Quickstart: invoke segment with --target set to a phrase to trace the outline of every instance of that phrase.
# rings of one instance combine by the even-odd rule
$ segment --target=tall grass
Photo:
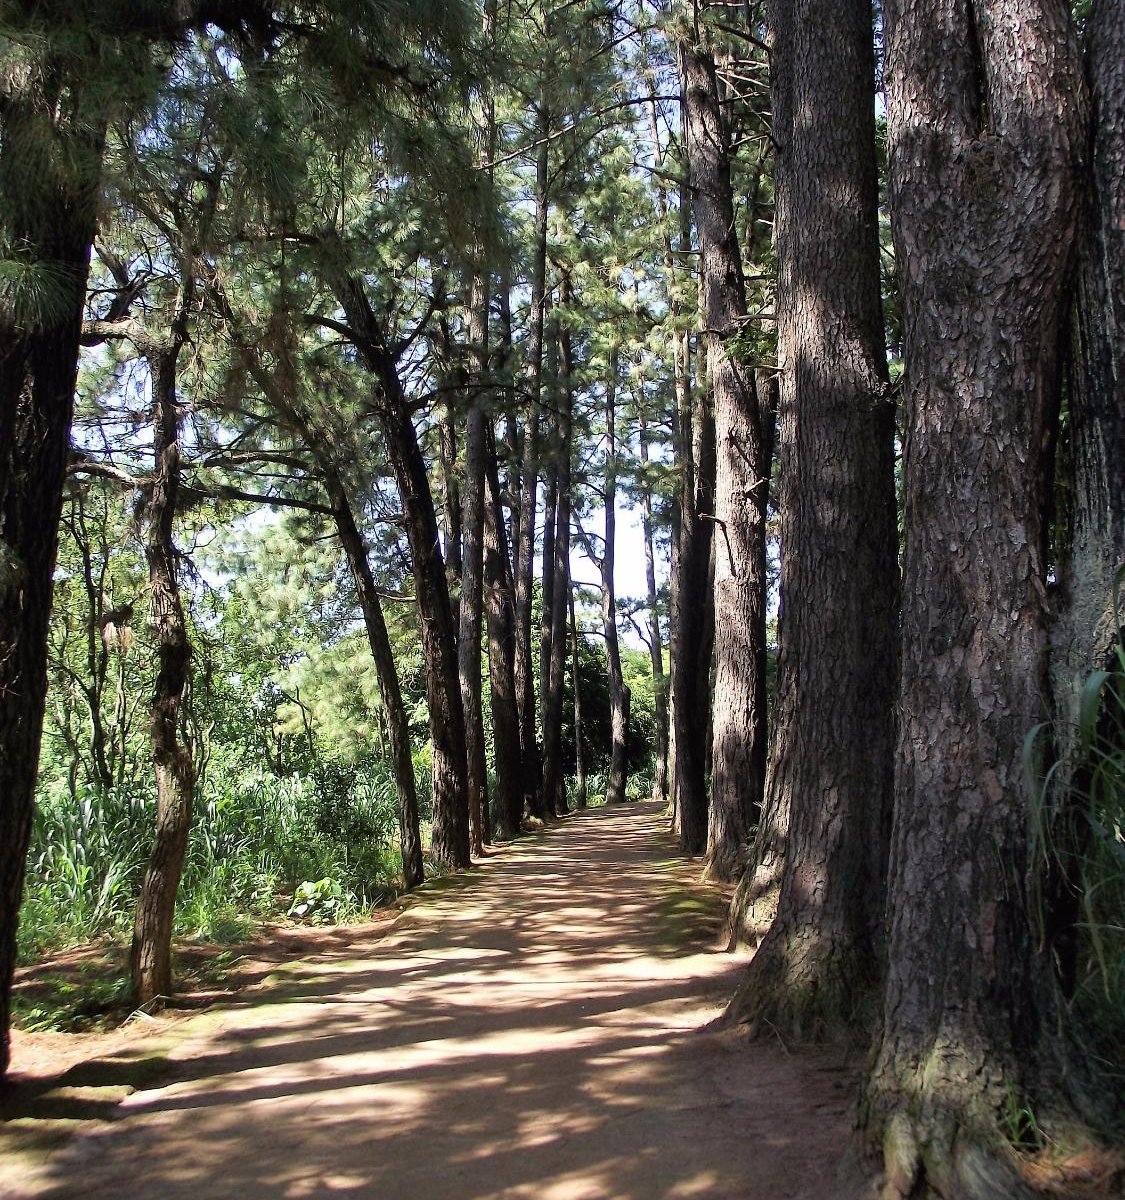
[[[176,932],[218,941],[233,941],[245,936],[254,920],[286,913],[294,891],[303,881],[329,878],[339,884],[343,899],[336,912],[342,918],[370,907],[397,887],[401,866],[397,843],[397,809],[394,784],[383,762],[371,760],[358,767],[328,764],[310,776],[245,775],[236,783],[206,784],[197,803],[177,905]],[[129,930],[155,822],[152,801],[144,791],[87,789],[72,798],[68,793],[41,795],[34,823],[19,935],[20,959],[25,962],[51,950],[107,934],[124,935]]]
[[[1073,1017],[1091,1054],[1125,1087],[1125,638],[1119,635],[1115,655],[1108,668],[1094,672],[1082,687],[1077,729],[1062,732],[1045,725],[1032,730],[1025,745],[1025,769],[1030,780],[1034,806],[1031,895],[1033,911],[1039,918],[1044,945],[1052,943],[1048,926],[1052,902],[1072,914],[1071,928],[1062,930],[1066,962],[1059,963]],[[1038,767],[1052,738],[1060,745],[1074,747],[1071,756],[1055,760],[1046,772]]]

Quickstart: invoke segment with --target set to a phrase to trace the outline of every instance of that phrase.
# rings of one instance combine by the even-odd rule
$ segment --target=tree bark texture
[[[1000,0],[971,6],[959,0],[893,0],[885,5],[892,216],[906,331],[902,683],[894,830],[889,871],[889,961],[882,1034],[868,1089],[868,1128],[883,1141],[890,1197],[1017,1195],[984,1143],[999,1138],[1003,1113],[1014,1105],[1038,1106],[1054,1042],[1048,966],[1037,956],[1026,899],[1031,816],[1020,763],[1024,736],[1042,717],[1046,681],[1045,484],[1057,400],[1059,328],[1064,317],[1078,210],[1075,174],[1083,155],[1081,84],[1063,0]]]
[[[1125,71],[1125,6],[1113,0],[1098,0],[1087,19],[1085,67],[1090,100],[1090,171],[1081,223],[1077,285],[1071,331],[1069,482],[1066,540],[1060,554],[1060,618],[1052,643],[1052,685],[1064,761],[1073,752],[1081,689],[1091,671],[1108,667],[1123,616],[1113,611],[1115,579],[1125,563],[1125,186]]]
[[[137,1003],[148,1004],[171,993],[171,944],[176,899],[190,832],[194,796],[195,770],[191,748],[180,736],[181,711],[190,679],[192,653],[179,589],[174,532],[180,486],[180,422],[177,391],[177,361],[186,338],[182,312],[170,346],[148,355],[153,395],[154,472],[145,510],[152,622],[157,646],[157,673],[152,702],[150,731],[156,788],[156,827],[153,845],[137,902],[130,955],[131,980]]]
[[[893,784],[898,579],[893,409],[888,397],[879,274],[871,16],[868,0],[810,1],[770,7],[777,163],[775,235],[779,263],[778,310],[781,425],[781,543],[780,701],[770,777],[771,811],[789,810],[777,914],[730,1007],[730,1015],[806,1038],[853,1028],[877,1006],[883,936],[883,884]]]
[[[766,756],[766,595],[765,524],[769,469],[752,365],[741,364],[733,343],[746,317],[746,295],[734,209],[730,168],[730,134],[723,112],[713,52],[697,29],[698,40],[680,42],[679,57],[686,116],[686,148],[693,209],[700,250],[700,303],[715,421],[716,477],[713,516],[714,606],[722,616],[715,629],[715,682],[712,704],[712,766],[705,874],[722,882],[738,879],[745,862],[746,844],[763,799]]]
[[[65,118],[54,122],[46,90],[55,71],[52,65],[36,80],[30,71],[25,90],[7,89],[0,124],[0,230],[7,246],[20,246],[60,284],[57,302],[50,312],[0,314],[0,1078],[6,1072],[9,1056],[10,994],[47,688],[47,634],[83,312],[104,135],[97,130],[72,131]],[[22,157],[24,145],[37,155],[40,169],[30,173]]]

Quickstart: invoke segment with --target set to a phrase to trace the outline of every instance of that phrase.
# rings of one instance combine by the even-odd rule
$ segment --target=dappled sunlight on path
[[[511,846],[463,887],[453,886],[409,909],[390,936],[366,948],[366,957],[308,962],[242,1004],[198,1019],[199,1028],[178,1046],[169,1081],[128,1096],[113,1122],[72,1140],[24,1179],[13,1196],[201,1200],[347,1196],[369,1200],[484,1198],[763,1198],[826,1195],[847,1131],[851,1076],[829,1058],[788,1055],[780,1046],[746,1046],[705,1028],[730,993],[744,960],[715,950],[717,904],[691,882],[695,868],[676,861],[658,811],[648,804],[574,816],[542,838]]]

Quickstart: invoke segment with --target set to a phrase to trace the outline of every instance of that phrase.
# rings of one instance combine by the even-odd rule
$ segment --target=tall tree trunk
[[[396,663],[366,545],[355,519],[350,500],[339,472],[318,455],[318,464],[324,479],[338,534],[354,580],[376,672],[381,702],[385,715],[397,796],[399,833],[404,885],[408,889],[420,885],[424,880],[418,806],[408,718],[402,696]]]
[[[571,467],[571,432],[573,397],[573,368],[570,329],[563,321],[558,324],[559,377],[557,427],[557,495],[551,579],[551,622],[546,659],[547,679],[543,703],[543,796],[548,812],[552,815],[567,812],[567,806],[561,750],[561,732],[567,640],[567,597],[570,587]],[[564,306],[570,301],[570,280],[564,275],[560,298]]]
[[[713,515],[714,605],[723,615],[715,630],[715,684],[713,698],[712,768],[705,875],[725,882],[738,878],[745,864],[745,845],[762,804],[766,755],[766,629],[765,522],[769,470],[752,366],[741,364],[729,345],[746,317],[746,296],[731,185],[729,131],[723,113],[713,51],[703,41],[703,30],[697,27],[694,40],[681,40],[678,50],[686,117],[686,150],[694,216],[699,239],[701,316],[715,416],[716,477]]]
[[[689,854],[702,854],[706,848],[708,812],[706,777],[711,705],[707,681],[710,667],[713,600],[710,583],[712,529],[716,459],[714,412],[710,396],[699,389],[692,395],[685,386],[682,400],[690,402],[690,408],[680,408],[680,487],[677,536],[671,587],[671,629],[672,721],[675,745],[675,785],[680,849]],[[689,81],[690,64],[683,60],[689,51],[681,41],[679,45],[683,134],[691,209],[694,213],[697,191],[705,182],[698,177],[703,147],[694,155],[686,149],[692,138],[688,107],[699,102],[698,90]],[[703,301],[705,283],[701,264],[700,294]],[[705,136],[697,127],[695,136]]]
[[[573,713],[575,737],[576,783],[576,807],[580,810],[586,809],[588,802],[587,781],[582,731],[583,727],[581,688],[580,646],[574,599],[574,589],[572,586],[568,594],[573,690]]]
[[[618,356],[616,349],[611,353],[606,384],[606,452],[604,506],[605,534],[603,552],[598,563],[602,584],[602,614],[610,697],[611,723],[611,758],[606,797],[607,804],[623,803],[626,798],[628,762],[628,690],[624,682],[617,619],[615,581],[617,462],[616,401]]]
[[[642,406],[639,410],[639,453],[642,466],[642,529],[646,568],[646,597],[648,609],[649,645],[656,713],[656,760],[653,779],[652,800],[662,804],[668,801],[668,691],[663,662],[663,650],[655,567],[652,508],[652,493],[647,473],[650,456],[648,447],[646,418]]]
[[[462,702],[465,716],[471,848],[474,854],[481,854],[486,837],[488,817],[487,771],[482,701],[481,628],[483,609],[483,564],[484,560],[486,421],[483,392],[487,369],[488,283],[482,272],[476,271],[473,278],[469,306],[469,338],[474,361],[473,388],[466,417],[464,451],[462,583],[459,612],[458,661]]]
[[[40,266],[48,269],[60,290],[49,312],[24,314],[19,324],[0,314],[0,1078],[9,1062],[10,991],[15,962],[17,929],[31,824],[47,685],[47,633],[72,414],[83,306],[96,214],[103,136],[98,130],[73,133],[64,120],[55,121],[35,79],[29,78],[24,92],[7,88],[0,120],[0,233],[6,246],[19,246]],[[18,147],[47,142],[50,148],[37,171],[29,171]],[[53,76],[53,64],[42,75]]]
[[[485,607],[489,654],[489,667],[496,788],[494,810],[498,830],[502,836],[515,837],[520,831],[523,809],[521,752],[519,734],[519,716],[515,683],[514,655],[516,638],[514,598],[494,436],[488,438],[486,466],[485,551]]]
[[[536,726],[536,660],[533,637],[533,594],[536,512],[538,499],[544,329],[545,325],[547,238],[549,220],[547,110],[542,100],[537,110],[536,135],[539,141],[536,163],[534,232],[530,300],[527,371],[529,398],[523,437],[523,463],[520,493],[519,537],[514,557],[516,568],[516,684],[519,703],[525,810],[536,816],[544,815],[541,793],[541,763]]]
[[[1091,167],[1080,236],[1078,282],[1071,331],[1073,365],[1069,393],[1069,492],[1067,540],[1060,555],[1060,617],[1052,645],[1052,691],[1060,721],[1064,766],[1073,749],[1081,689],[1090,672],[1109,666],[1122,616],[1113,611],[1115,577],[1125,563],[1125,191],[1125,71],[1125,7],[1111,0],[1098,0],[1086,20],[1086,73],[1091,101]]]
[[[328,247],[324,258],[325,275],[358,339],[357,348],[373,379],[375,408],[402,503],[412,561],[426,679],[431,737],[434,820],[430,854],[442,867],[461,868],[471,865],[469,833],[466,735],[459,680],[455,632],[434,504],[425,464],[397,368],[380,324],[360,281],[338,268],[338,248]]]
[[[465,718],[471,848],[478,855],[491,839],[488,778],[482,698],[481,626],[483,617],[486,487],[486,459],[492,435],[486,415],[486,390],[490,377],[489,352],[489,314],[491,287],[482,246],[477,245],[469,290],[468,317],[472,388],[466,422],[465,455],[464,554],[458,644],[460,684]],[[495,106],[491,85],[486,82],[482,92],[483,113],[477,129],[478,167],[491,182],[496,148]],[[491,50],[495,49],[497,0],[484,0],[483,38]]]
[[[987,1141],[1001,1141],[1003,1113],[1043,1102],[1057,1036],[1047,964],[1037,952],[1026,895],[1031,814],[1021,764],[1024,735],[1041,719],[1046,673],[1045,477],[1058,400],[1058,332],[1064,319],[1078,210],[1075,168],[1082,158],[1081,86],[1065,0],[996,0],[979,8],[953,0],[890,0],[885,11],[892,217],[906,329],[903,615],[901,716],[889,885],[889,960],[883,1028],[868,1087],[867,1128],[885,1149],[889,1197],[1020,1195]]]
[[[447,409],[439,423],[438,432],[438,453],[441,470],[442,489],[441,506],[444,537],[444,554],[450,592],[459,596],[463,564],[463,533],[461,489],[457,471],[457,459],[458,455],[456,429],[452,413]]]
[[[892,789],[898,583],[893,410],[887,392],[879,270],[871,17],[869,0],[801,0],[796,6],[777,0],[769,14],[774,80],[774,126],[777,133],[775,234],[779,264],[778,313],[782,443],[781,492],[782,549],[779,710],[770,772],[771,814],[788,809],[789,819],[777,914],[732,1003],[731,1015],[804,1037],[847,1031],[877,1008],[883,941],[883,883]]]
[[[705,852],[708,815],[706,780],[707,741],[710,724],[710,697],[707,680],[712,650],[713,624],[713,598],[710,569],[712,524],[702,516],[712,510],[715,455],[714,423],[708,395],[700,388],[693,392],[691,418],[682,440],[683,452],[678,547],[671,589],[672,623],[671,672],[672,677],[675,780],[680,849],[694,856]]]
[[[191,747],[180,738],[181,711],[191,672],[191,650],[180,593],[173,533],[180,487],[180,424],[177,390],[177,362],[186,334],[182,313],[170,346],[148,356],[152,375],[154,448],[154,471],[144,513],[148,528],[145,551],[149,569],[152,621],[156,637],[158,668],[152,703],[151,739],[156,788],[156,822],[155,837],[137,904],[130,955],[131,980],[137,1002],[148,1004],[171,993],[171,943],[176,899],[189,836],[194,796],[195,772]]]

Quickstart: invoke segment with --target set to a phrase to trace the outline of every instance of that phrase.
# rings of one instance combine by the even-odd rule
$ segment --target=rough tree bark
[[[1052,692],[1060,722],[1064,763],[1072,747],[1082,685],[1092,671],[1108,666],[1122,614],[1113,612],[1115,577],[1125,563],[1125,187],[1125,71],[1125,6],[1112,0],[1098,0],[1087,17],[1085,67],[1091,105],[1091,164],[1081,229],[1076,297],[1071,327],[1072,359],[1069,395],[1069,489],[1066,532],[1059,563],[1059,620],[1052,638]]]
[[[765,435],[751,366],[742,364],[732,346],[746,316],[746,296],[731,185],[729,129],[723,111],[715,60],[704,26],[697,22],[693,39],[680,40],[678,53],[685,104],[687,158],[693,210],[700,251],[700,304],[709,381],[714,405],[716,460],[714,510],[703,515],[713,520],[714,606],[723,615],[715,628],[711,790],[704,873],[722,882],[738,879],[745,864],[746,842],[763,800],[766,756],[766,614],[765,523],[769,476]]]
[[[143,509],[147,528],[145,551],[149,569],[152,623],[156,637],[158,666],[152,702],[151,739],[156,788],[156,824],[154,840],[137,903],[130,954],[131,980],[137,1003],[148,1004],[172,992],[171,943],[175,905],[190,829],[194,796],[195,771],[191,747],[179,737],[182,704],[190,681],[191,651],[179,587],[174,532],[181,478],[180,419],[177,386],[177,362],[186,338],[186,313],[182,309],[173,325],[170,344],[146,355],[151,369],[154,471]]]
[[[885,5],[892,220],[901,281],[906,341],[902,682],[894,830],[889,873],[889,961],[882,1031],[866,1094],[867,1131],[882,1142],[889,1197],[1019,1195],[1022,1191],[990,1144],[1002,1141],[1003,1114],[1024,1105],[1041,1112],[1056,1039],[1049,964],[1037,953],[1026,896],[1031,819],[1020,760],[1024,736],[1041,719],[1046,677],[1046,505],[1052,430],[1058,403],[1059,348],[1079,208],[1075,172],[1083,157],[1082,89],[1065,0],[995,0],[976,6],[957,0],[891,0]]]
[[[777,145],[775,234],[779,264],[778,311],[781,424],[781,604],[779,706],[770,776],[771,807],[790,811],[777,913],[729,1009],[729,1015],[804,1037],[850,1030],[877,1006],[883,935],[883,881],[892,790],[898,584],[893,409],[888,396],[879,276],[871,15],[869,1],[775,3],[769,10]]]
[[[8,1068],[10,992],[39,755],[47,682],[47,631],[69,441],[85,289],[94,230],[104,134],[90,128],[74,130],[63,113],[53,120],[52,80],[59,79],[58,63],[44,63],[39,73],[30,65],[26,79],[9,81],[0,113],[0,226],[5,245],[18,246],[39,266],[49,268],[60,289],[56,304],[47,313],[0,311],[0,1078]],[[32,173],[21,160],[21,146],[35,154],[40,169]]]
[[[706,784],[711,705],[709,681],[713,637],[711,571],[716,453],[714,410],[711,396],[699,388],[693,395],[685,389],[683,398],[691,407],[680,412],[681,479],[675,561],[671,586],[671,627],[672,723],[674,728],[676,806],[681,850],[689,854],[702,854],[706,848],[709,805]],[[686,168],[692,213],[697,217],[696,204],[701,192],[713,183],[702,172],[717,147],[706,145],[707,129],[699,110],[704,101],[695,73],[698,66],[698,29],[691,40],[680,39],[678,46]],[[701,255],[699,277],[701,309],[705,308],[708,284]],[[689,114],[695,109],[695,123]]]

